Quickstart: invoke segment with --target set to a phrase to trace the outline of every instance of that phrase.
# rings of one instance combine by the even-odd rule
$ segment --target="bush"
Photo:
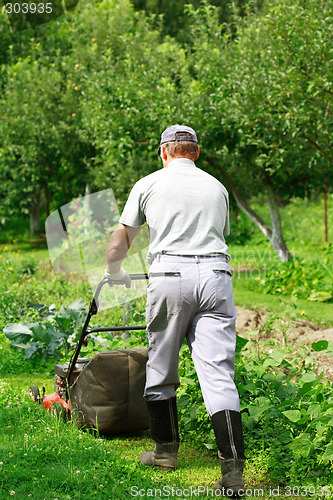
[[[266,346],[260,346],[254,341],[247,341],[238,336],[237,341],[238,349],[236,375],[236,384],[239,390],[247,456],[254,459],[265,449],[269,457],[270,467],[270,479],[285,484],[290,480],[295,484],[312,484],[318,482],[324,483],[333,479],[332,465],[333,461],[333,402],[331,382],[323,379],[323,373],[319,377],[314,370],[311,352],[305,345],[298,354],[296,359],[292,347],[271,343]],[[178,403],[181,433],[191,436],[191,440],[210,449],[216,450],[215,440],[209,418],[206,412],[200,388],[188,350],[183,349],[181,353],[180,365],[181,385],[178,391]],[[313,350],[333,353],[333,345],[329,345],[325,340],[312,345]]]
[[[312,301],[324,302],[333,300],[333,268],[328,256],[315,265],[304,260],[297,259],[284,263],[276,263],[273,267],[266,269],[264,274],[256,278],[253,284],[257,290],[259,284],[259,289],[268,294],[274,294],[289,295],[293,297],[302,298]]]
[[[248,217],[243,212],[235,210],[236,217],[230,217],[230,234],[227,238],[227,244],[242,245],[246,244],[250,240],[253,235],[255,231],[255,227]]]

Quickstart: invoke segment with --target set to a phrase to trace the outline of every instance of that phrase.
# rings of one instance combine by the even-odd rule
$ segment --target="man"
[[[147,321],[148,357],[146,372],[145,396],[149,415],[152,437],[156,444],[153,451],[143,453],[139,459],[146,465],[153,465],[162,470],[174,470],[177,466],[177,456],[179,440],[175,389],[179,386],[178,368],[179,352],[182,342],[186,338],[198,376],[208,414],[211,418],[221,462],[222,478],[213,486],[230,496],[236,496],[244,486],[242,475],[245,460],[242,428],[238,393],[233,380],[236,336],[235,329],[236,312],[233,293],[228,251],[223,235],[229,234],[228,193],[219,181],[197,167],[194,162],[199,156],[196,132],[188,126],[174,125],[163,131],[158,152],[161,157],[164,168],[141,179],[134,185],[121,216],[119,225],[112,237],[107,252],[107,264],[106,275],[130,286],[130,277],[120,266],[140,226],[146,221],[149,228],[150,242],[147,259],[150,264],[146,316]]]

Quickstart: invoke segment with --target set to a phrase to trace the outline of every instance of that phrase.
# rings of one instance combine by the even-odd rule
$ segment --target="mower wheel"
[[[63,405],[59,402],[54,402],[51,407],[51,414],[57,418],[63,420],[67,420],[67,412]]]
[[[32,398],[34,402],[40,402],[40,392],[38,386],[30,386],[28,391],[28,395]]]

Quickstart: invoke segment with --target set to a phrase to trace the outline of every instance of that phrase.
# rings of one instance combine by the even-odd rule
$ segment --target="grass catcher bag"
[[[80,372],[73,382],[69,387],[69,399],[72,415],[72,419],[77,421],[79,427],[96,429],[103,434],[111,434],[132,431],[141,431],[149,428],[148,414],[143,396],[145,381],[145,376],[147,357],[147,348],[129,348],[117,350],[100,352],[84,364]]]

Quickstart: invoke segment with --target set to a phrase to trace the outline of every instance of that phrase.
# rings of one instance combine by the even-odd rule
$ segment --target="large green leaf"
[[[263,396],[259,397],[255,400],[254,404],[249,406],[248,409],[251,416],[252,417],[257,418],[259,417],[271,408],[274,407],[274,403],[268,398]]]
[[[191,400],[191,397],[185,394],[184,394],[180,396],[177,402],[177,406],[179,407],[183,407],[188,405]]]
[[[236,354],[240,353],[248,342],[248,340],[238,335],[236,337]]]
[[[72,333],[73,329],[72,324],[72,319],[69,314],[65,313],[63,309],[63,315],[60,316],[61,312],[55,317],[55,320],[56,322],[63,331],[67,331],[68,333]],[[64,315],[66,314],[67,316]]]
[[[286,417],[289,420],[295,423],[299,421],[302,417],[302,413],[298,410],[288,410],[283,412],[282,412]]]
[[[39,325],[36,323],[19,323],[17,324],[10,324],[6,325],[3,331],[9,340],[13,342],[21,344],[28,344],[33,337],[33,334],[31,328]]]
[[[31,332],[32,330],[34,340],[39,341],[45,344],[48,344],[51,340],[47,327],[44,325],[40,324],[35,326],[31,327]]]
[[[60,339],[53,339],[48,345],[47,350],[50,355],[54,355],[59,347],[61,346],[63,341]]]
[[[25,349],[25,358],[31,358],[34,354],[40,350],[40,351],[44,351],[44,345],[38,342],[31,342]]]
[[[78,312],[80,313],[85,311],[86,310],[86,306],[85,302],[81,299],[79,299],[79,300],[69,304],[67,307],[67,310]]]
[[[330,443],[326,448],[324,453],[323,455],[323,459],[326,460],[333,461],[333,443]]]
[[[301,434],[294,439],[288,446],[296,453],[304,457],[308,457],[310,453],[313,448],[313,445],[311,439],[310,439],[308,434],[304,433],[305,434]]]

